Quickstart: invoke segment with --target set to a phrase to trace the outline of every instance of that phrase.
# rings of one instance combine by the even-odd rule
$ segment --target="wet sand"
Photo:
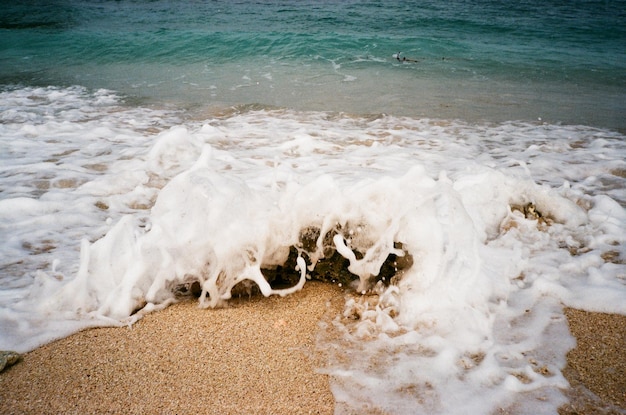
[[[284,298],[274,297],[233,300],[226,309],[200,310],[195,301],[184,302],[147,316],[130,328],[99,328],[84,331],[42,347],[24,356],[23,361],[0,374],[0,412],[4,414],[105,414],[109,413],[196,414],[333,414],[334,406],[328,376],[317,373],[315,368],[323,365],[314,351],[319,321],[340,313],[344,303],[344,292],[336,286],[309,281],[301,292]],[[565,374],[573,387],[568,393],[572,402],[559,410],[561,415],[586,414],[624,414],[626,400],[626,316],[591,313],[566,309],[572,332],[577,337],[578,347],[569,353]]]

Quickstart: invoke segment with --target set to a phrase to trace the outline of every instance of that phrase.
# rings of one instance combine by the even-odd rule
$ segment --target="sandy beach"
[[[194,301],[183,302],[147,316],[130,328],[102,328],[87,330],[44,346],[25,355],[21,362],[0,374],[0,411],[4,414],[63,414],[114,413],[188,414],[332,414],[335,408],[328,377],[315,371],[321,364],[314,348],[320,321],[334,316],[342,310],[345,294],[339,287],[312,281],[300,292],[285,298],[260,296],[233,300],[226,309],[200,310]],[[573,334],[577,337],[578,345],[568,356],[568,368],[564,371],[573,386],[569,394],[572,402],[560,410],[560,414],[620,414],[626,406],[626,316],[589,313],[568,309],[567,314]]]
[[[576,348],[570,351],[567,356],[568,365],[563,372],[571,385],[568,395],[571,404],[562,407],[560,411],[561,415],[588,414],[626,414],[626,316],[610,314],[594,313],[573,309],[565,309],[571,333],[576,337],[577,343]]]

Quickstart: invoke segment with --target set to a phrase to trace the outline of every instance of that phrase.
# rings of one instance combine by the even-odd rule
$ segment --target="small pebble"
[[[21,356],[19,353],[11,351],[0,351],[0,372],[1,372],[6,368],[17,363],[21,358]]]

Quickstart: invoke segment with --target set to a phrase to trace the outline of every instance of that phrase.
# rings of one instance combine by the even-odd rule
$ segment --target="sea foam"
[[[0,207],[3,279],[0,348],[24,351],[87,326],[132,324],[144,314],[167,306],[195,285],[200,307],[218,307],[233,295],[258,289],[263,295],[286,295],[301,288],[324,260],[340,258],[352,277],[354,292],[343,313],[325,327],[321,343],[328,352],[328,365],[322,370],[331,375],[339,412],[444,413],[490,412],[500,408],[524,408],[521,412],[552,411],[566,400],[561,391],[569,385],[562,375],[566,352],[574,346],[562,310],[563,305],[601,312],[626,313],[624,180],[625,138],[618,133],[580,126],[560,126],[511,122],[493,125],[384,116],[358,117],[331,113],[253,110],[185,119],[179,113],[124,107],[111,91],[88,92],[81,89],[31,88],[3,92],[2,136],[4,175]],[[291,284],[286,288],[272,280],[270,271],[287,266]]]

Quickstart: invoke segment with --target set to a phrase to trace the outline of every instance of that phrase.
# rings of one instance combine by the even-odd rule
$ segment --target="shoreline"
[[[320,322],[341,313],[345,300],[345,290],[331,284],[309,281],[301,291],[284,298],[255,296],[231,300],[225,308],[209,310],[198,309],[196,301],[185,301],[146,316],[130,328],[98,328],[86,330],[43,346],[23,356],[23,361],[0,374],[0,413],[114,413],[333,414],[335,405],[328,378],[315,369],[324,365],[315,345]],[[586,414],[623,414],[626,403],[626,316],[588,312],[565,308],[571,333],[577,338],[577,347],[568,353],[564,374],[572,386],[566,393],[571,402],[558,409],[561,415]]]

